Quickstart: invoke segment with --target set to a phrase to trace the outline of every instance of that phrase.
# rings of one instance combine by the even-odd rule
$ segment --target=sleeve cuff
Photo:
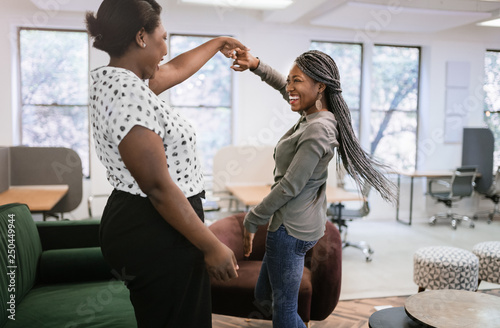
[[[256,233],[258,229],[258,226],[253,224],[248,221],[245,220],[244,222],[244,226],[248,232],[252,233]]]
[[[259,59],[259,61],[258,66],[254,69],[250,69],[251,72],[253,72],[259,69],[261,61],[259,57],[255,57],[258,59]]]
[[[270,69],[270,68],[267,64],[262,62],[262,60],[259,60],[259,64],[258,67],[253,70],[251,70],[251,72],[262,78],[265,75],[269,73]]]
[[[258,217],[253,211],[253,209],[246,214],[246,215],[243,223],[246,229],[251,233],[255,233],[257,230],[259,225],[264,225],[270,220]]]

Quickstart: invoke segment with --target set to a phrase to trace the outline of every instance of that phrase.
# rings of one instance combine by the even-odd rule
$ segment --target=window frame
[[[395,112],[415,112],[416,118],[415,143],[415,170],[418,170],[419,159],[418,154],[420,126],[420,115],[421,107],[420,109],[421,87],[422,61],[422,47],[415,45],[390,44],[382,43],[376,43],[372,45],[374,50],[377,47],[383,47],[406,48],[413,48],[418,49],[418,72],[417,76],[418,82],[417,81],[416,110],[412,111],[398,109],[394,109]],[[368,104],[370,116],[374,109],[372,103]],[[372,143],[371,139],[369,143],[370,147],[370,153],[371,151]],[[373,63],[373,50],[372,52],[372,65]],[[369,74],[372,76],[374,74]]]
[[[358,108],[354,110],[349,107],[349,111],[357,111],[359,120],[358,123],[358,136],[361,136],[362,132],[363,117],[362,112],[362,106],[364,98],[363,94],[364,80],[365,77],[364,66],[363,64],[365,60],[365,45],[360,42],[334,41],[329,41],[312,39],[310,42],[310,47],[313,42],[318,43],[336,44],[345,45],[355,45],[360,46],[361,51],[360,52],[360,73],[359,96],[359,103]],[[341,77],[341,84],[342,82],[342,75]]]
[[[42,107],[77,107],[86,108],[89,122],[87,127],[88,157],[88,175],[83,175],[83,179],[90,179],[92,174],[91,171],[91,137],[89,111],[89,103],[88,99],[85,105],[79,104],[25,104],[23,101],[23,92],[22,69],[21,65],[22,61],[21,54],[21,33],[23,30],[32,31],[63,32],[72,32],[85,33],[87,37],[88,54],[87,55],[87,62],[89,69],[90,69],[90,55],[91,43],[90,37],[88,33],[85,29],[77,28],[73,29],[69,28],[56,28],[34,27],[18,26],[16,35],[17,39],[17,87],[18,109],[16,114],[16,118],[18,129],[17,131],[19,143],[23,146],[23,110],[25,106]],[[90,86],[90,70],[89,70],[87,77],[87,90]]]
[[[492,111],[487,108],[487,105],[486,100],[487,94],[485,90],[484,92],[483,105],[483,118],[485,126],[489,128],[489,123],[488,125],[485,119],[487,116],[494,115],[498,115],[499,118],[500,116],[500,108],[496,110]],[[485,52],[485,59],[486,61],[486,56],[488,52],[497,53],[500,58],[500,49],[486,49]],[[498,148],[499,150],[500,148],[500,139],[495,139],[495,143],[494,156]],[[500,160],[498,160],[494,157],[494,169],[496,170],[497,167],[500,167]],[[483,88],[486,87],[486,73],[485,75]],[[494,131],[492,131],[494,136],[496,136],[495,135]],[[484,70],[487,67],[483,67]],[[485,65],[485,62],[482,64]]]
[[[234,144],[234,140],[235,118],[236,117],[235,110],[236,110],[235,105],[234,97],[235,87],[235,77],[234,72],[230,69],[230,76],[231,78],[229,94],[229,106],[208,106],[202,105],[192,106],[180,105],[180,106],[172,104],[171,91],[172,90],[168,90],[168,102],[171,107],[178,109],[182,113],[183,108],[203,108],[212,109],[221,108],[221,107],[230,109],[230,133],[229,138],[230,142],[229,145]],[[221,35],[189,33],[182,33],[174,32],[168,34],[168,46],[169,60],[173,59],[171,50],[172,48],[172,37],[178,36],[185,37],[193,37],[208,38],[212,39],[217,37]],[[203,169],[203,175],[206,177],[210,177],[213,173],[209,170],[205,171],[205,169]],[[202,167],[204,167],[202,162]],[[184,83],[185,81],[181,82]]]

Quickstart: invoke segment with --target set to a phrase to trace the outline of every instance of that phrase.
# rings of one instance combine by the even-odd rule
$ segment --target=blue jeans
[[[281,225],[276,232],[268,232],[266,243],[266,251],[263,261],[262,266],[255,290],[255,296],[257,301],[262,308],[272,307],[272,314],[273,328],[304,328],[305,324],[297,313],[298,304],[298,294],[304,266],[304,259],[306,252],[314,246],[317,241],[303,241],[290,236],[286,231],[285,227]]]

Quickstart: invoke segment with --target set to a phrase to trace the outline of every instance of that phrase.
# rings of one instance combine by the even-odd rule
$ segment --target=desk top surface
[[[500,323],[500,297],[481,293],[459,290],[434,290],[419,293],[408,298],[405,303],[405,310],[410,317],[418,322],[425,324],[431,327],[464,328],[462,327],[473,328],[499,327]]]
[[[28,205],[31,212],[38,212],[49,211],[68,193],[69,185],[27,185],[25,186],[10,186],[8,190],[0,193],[0,205],[12,203],[23,203]]]
[[[226,186],[228,190],[246,206],[253,206],[258,205],[267,194],[271,191],[271,185],[262,185],[240,184],[230,184]],[[338,187],[327,186],[326,194],[328,203],[335,203],[347,201],[363,201],[364,197],[357,193],[350,192]]]
[[[437,178],[442,177],[444,178],[453,176],[454,172],[453,170],[417,170],[413,171],[400,171],[390,172],[392,173],[410,177],[418,177]],[[481,177],[481,173],[477,172],[475,177],[480,178]]]
[[[417,170],[413,171],[400,171],[394,172],[394,173],[406,176],[413,177],[449,177],[453,176],[454,171],[450,170]]]

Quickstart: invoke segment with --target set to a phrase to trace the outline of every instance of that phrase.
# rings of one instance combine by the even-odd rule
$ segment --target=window
[[[83,31],[70,31],[20,28],[19,32],[20,66],[21,144],[29,146],[54,147],[64,147],[71,148],[77,152],[81,158],[83,166],[83,174],[89,177],[89,138],[88,115],[88,80],[89,58],[89,42],[87,33]]]
[[[232,75],[228,59],[219,52],[196,73],[186,81],[170,89],[170,104],[181,112],[185,117],[191,121],[196,130],[198,151],[201,161],[202,168],[206,175],[212,175],[213,158],[217,150],[232,143]],[[201,44],[213,38],[208,36],[170,35],[170,52],[172,58]]]
[[[500,166],[500,92],[499,94],[500,86],[500,50],[487,50],[485,58],[485,79],[484,90],[485,94],[484,113],[485,122],[493,132],[495,138],[494,167]]]
[[[371,153],[385,163],[390,164],[394,169],[411,170],[416,169],[417,127],[420,56],[420,49],[416,47],[404,47],[398,46],[376,45],[373,50],[373,66],[371,88]]]
[[[361,91],[362,44],[342,43],[314,41],[311,44],[310,49],[319,50],[331,56],[337,64],[341,78],[342,94],[348,106],[351,113],[352,122],[355,132],[359,134]]]

